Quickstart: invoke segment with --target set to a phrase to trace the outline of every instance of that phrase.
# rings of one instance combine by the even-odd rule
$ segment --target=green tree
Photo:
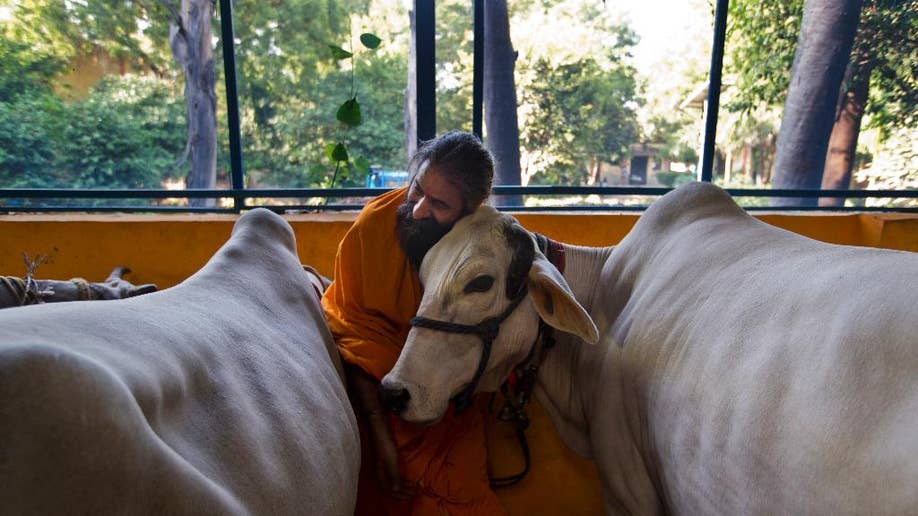
[[[691,122],[683,116],[662,116],[658,114],[651,117],[648,124],[650,129],[647,135],[647,141],[660,145],[659,155],[664,159],[684,163],[696,163],[699,157],[696,150],[695,142],[686,141],[685,128],[690,126]]]
[[[523,148],[535,150],[531,155],[537,156],[537,162],[529,164],[533,170],[542,172],[533,178],[535,182],[569,184],[585,181],[596,183],[599,175],[599,167],[602,162],[616,163],[626,156],[629,144],[638,140],[639,129],[634,108],[639,100],[636,94],[635,69],[621,63],[603,68],[594,58],[584,58],[554,67],[546,59],[540,59],[526,77],[533,81],[525,85],[522,103],[527,114],[522,139]]]
[[[12,102],[23,96],[51,95],[53,91],[53,79],[65,70],[66,62],[60,57],[50,53],[33,49],[31,45],[24,42],[14,41],[0,32],[0,69],[4,70],[0,76],[0,102]]]
[[[175,159],[185,144],[184,104],[170,87],[152,78],[134,77],[111,77],[103,80],[85,100],[67,106],[66,125],[61,132],[61,139],[58,144],[59,166],[71,186],[79,188],[158,188],[163,178],[168,177]]]
[[[887,138],[892,127],[913,127],[918,119],[914,111],[918,104],[918,11],[918,2],[903,2],[899,0],[878,0],[866,2],[862,11],[860,24],[839,94],[822,183],[823,189],[846,189],[850,185],[856,154],[857,144],[864,114],[870,111]],[[823,206],[842,206],[844,198],[821,198],[818,203]],[[869,104],[871,88],[883,100]]]
[[[215,126],[215,101],[213,91],[213,64],[208,55],[211,43],[210,22],[211,2],[205,1],[198,7],[185,0],[183,5],[165,0],[122,0],[115,2],[100,0],[87,0],[79,2],[59,2],[48,0],[23,0],[13,5],[12,22],[4,30],[8,37],[42,50],[64,61],[101,52],[127,64],[127,68],[136,73],[151,73],[166,80],[175,80],[180,72],[168,67],[173,58],[183,65],[186,76],[186,96],[188,128],[186,151],[192,158],[188,181],[189,187],[207,187],[213,185]],[[174,54],[170,58],[170,42]],[[171,31],[169,21],[174,23]]]
[[[57,150],[55,144],[57,140],[55,133],[63,107],[53,96],[23,97],[14,103],[0,102],[0,187],[9,188],[70,186],[57,170],[56,163]]]
[[[0,84],[0,187],[48,186],[57,183],[54,179],[49,180],[48,175],[53,173],[56,153],[54,144],[57,121],[63,111],[63,105],[52,94],[53,79],[64,70],[65,61],[52,53],[34,48],[30,44],[10,39],[5,30],[0,33]]]
[[[176,156],[184,145],[184,129],[183,104],[169,88],[153,79],[133,78],[108,78],[94,89],[86,99],[72,104],[63,103],[51,96],[24,98],[15,103],[0,103],[0,183],[6,187],[33,188],[157,188],[172,168]],[[163,102],[163,98],[173,98],[171,102]]]
[[[829,137],[831,133],[837,96],[849,57],[858,23],[861,0],[806,0],[798,43],[791,72],[792,78],[784,105],[781,128],[778,134],[773,181],[773,188],[818,188],[822,177]],[[777,199],[772,199],[772,205],[799,205],[816,204],[816,199]]]
[[[523,1],[510,3],[515,48],[519,51],[516,77],[520,99],[519,103],[523,181],[547,184],[578,184],[596,181],[601,162],[617,163],[624,156],[629,145],[639,139],[640,132],[636,110],[642,103],[636,69],[629,64],[630,51],[637,42],[635,33],[620,21],[614,10],[589,0]],[[548,39],[542,37],[549,32],[558,36]]]
[[[239,85],[245,158],[251,182],[261,186],[330,186],[336,166],[326,158],[326,143],[343,141],[344,129],[336,119],[336,112],[354,87],[363,123],[349,131],[346,144],[354,166],[345,169],[335,186],[363,185],[366,165],[394,168],[404,168],[403,93],[407,63],[406,58],[391,42],[402,37],[407,28],[407,12],[401,25],[385,22],[390,16],[369,16],[386,6],[368,2],[333,2],[302,0],[274,5],[258,4],[240,5],[236,12],[238,32],[237,59],[240,71]],[[378,32],[383,41],[379,51],[360,53],[352,73],[350,60],[337,60],[330,45],[352,53],[363,47],[357,36],[362,32]]]
[[[181,115],[181,104],[175,91],[156,78],[129,77],[106,79],[90,92],[86,99],[78,102],[65,102],[55,95],[52,87],[66,69],[67,41],[47,45],[24,36],[23,41],[12,39],[23,35],[23,25],[9,24],[0,33],[0,67],[5,71],[0,77],[0,184],[5,187],[108,188],[157,187],[164,176],[169,174],[175,157],[182,148],[184,120]],[[44,12],[58,13],[54,8],[44,11],[26,2],[24,8],[36,8],[29,15]]]
[[[915,125],[914,114],[918,105],[918,91],[914,69],[918,60],[918,2],[897,0],[864,0],[858,27],[834,108],[834,119],[825,167],[819,170],[812,182],[827,188],[846,188],[849,182],[863,114],[869,115],[870,124],[885,134],[896,128]],[[750,114],[767,106],[781,106],[788,90],[794,53],[796,49],[804,5],[803,0],[772,3],[755,2],[750,0],[734,0],[730,3],[727,70],[736,77],[735,87],[730,91],[733,101],[727,104],[728,110]],[[823,199],[819,204],[833,204],[839,201]]]
[[[438,132],[453,130],[471,131],[472,114],[473,62],[473,21],[472,2],[461,0],[439,0],[436,7],[437,33],[436,55],[437,59],[437,88],[436,95]]]

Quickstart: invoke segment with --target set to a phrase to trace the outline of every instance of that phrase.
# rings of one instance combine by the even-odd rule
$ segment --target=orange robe
[[[343,360],[359,367],[379,381],[390,371],[396,362],[410,329],[409,321],[417,312],[422,294],[419,278],[399,244],[396,232],[396,208],[405,201],[406,189],[402,188],[379,196],[368,203],[340,243],[335,263],[334,280],[325,293],[322,303],[329,325]],[[451,408],[440,422],[432,426],[414,425],[391,415],[389,423],[398,452],[400,475],[418,485],[418,495],[407,501],[400,501],[382,492],[376,477],[376,458],[367,440],[366,421],[361,421],[362,461],[356,515],[493,515],[506,513],[488,483],[484,421],[481,412],[473,407],[457,416]]]

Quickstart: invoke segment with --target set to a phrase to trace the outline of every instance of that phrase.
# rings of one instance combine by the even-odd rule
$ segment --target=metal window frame
[[[251,189],[245,187],[245,170],[242,150],[234,43],[232,0],[220,0],[221,39],[224,63],[232,188],[225,190],[0,189],[0,200],[32,200],[78,199],[233,198],[232,207],[196,207],[111,205],[101,206],[81,206],[77,204],[33,205],[0,205],[0,213],[84,211],[89,212],[126,212],[235,213],[257,207],[265,207],[278,211],[326,211],[359,210],[363,204],[328,203],[328,199],[371,197],[390,190],[383,188],[315,188]],[[436,135],[436,107],[435,0],[415,0],[417,67],[417,124],[419,141],[431,138]],[[713,181],[713,167],[729,0],[717,0],[715,14],[702,161],[698,179],[708,182]],[[527,186],[495,186],[494,195],[542,195],[546,196],[579,195],[656,197],[669,192],[672,188],[632,187]],[[726,189],[734,197],[918,198],[918,190],[820,190]],[[472,127],[475,134],[482,137],[484,33],[483,14],[484,0],[472,0],[474,40]],[[918,213],[918,207],[791,207],[746,207],[747,210],[844,212],[849,211],[881,211]],[[511,211],[541,211],[554,212],[577,211],[639,211],[648,207],[606,204],[589,206],[497,207]],[[277,205],[253,204],[247,201],[257,199],[279,199],[324,198],[326,203],[318,205],[299,204]]]

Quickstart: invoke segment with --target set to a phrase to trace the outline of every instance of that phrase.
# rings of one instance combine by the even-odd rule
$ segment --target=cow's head
[[[454,326],[476,326],[482,321],[509,313],[502,321],[484,371],[478,383],[478,390],[494,391],[516,365],[525,359],[536,339],[539,316],[549,325],[594,344],[598,338],[596,326],[574,297],[563,277],[536,248],[534,238],[512,218],[484,205],[474,213],[462,219],[427,253],[420,270],[424,293],[417,315],[429,320],[446,322]],[[463,391],[473,381],[482,358],[483,341],[480,335],[416,326],[412,329],[394,369],[382,380],[382,393],[405,420],[416,422],[434,422],[443,416],[451,398]],[[521,299],[514,309],[514,301]]]

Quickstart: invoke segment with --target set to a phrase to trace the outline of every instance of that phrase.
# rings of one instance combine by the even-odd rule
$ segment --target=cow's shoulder
[[[175,288],[199,288],[203,285],[207,290],[212,290],[209,285],[238,284],[239,280],[249,283],[267,282],[275,288],[289,281],[301,281],[304,291],[308,283],[299,261],[294,233],[289,224],[280,216],[267,209],[259,208],[242,214],[234,224],[230,238],[212,257],[205,266],[187,281]]]
[[[727,192],[714,184],[703,182],[694,182],[682,186],[668,193],[653,203],[641,218],[642,225],[658,229],[679,228],[697,221],[707,219],[731,219],[742,220],[751,218],[743,209],[739,207]]]
[[[295,239],[293,231],[289,224],[279,215],[265,208],[258,208],[242,214],[234,225],[230,241],[244,245],[256,245],[263,246],[278,243],[289,250],[296,252]]]
[[[608,258],[609,264],[603,274],[611,278],[618,278],[623,274],[646,270],[665,257],[684,258],[688,253],[701,252],[714,252],[715,248],[732,248],[734,240],[744,235],[748,236],[751,230],[764,225],[749,215],[737,205],[726,191],[711,183],[695,182],[681,186],[653,202]],[[666,265],[667,269],[680,266],[676,263]]]

